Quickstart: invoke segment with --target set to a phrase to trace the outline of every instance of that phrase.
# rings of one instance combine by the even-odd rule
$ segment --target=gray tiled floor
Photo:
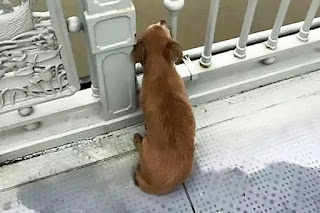
[[[46,213],[57,212],[65,213],[70,212],[106,212],[111,213],[134,212],[153,212],[157,211],[166,212],[192,212],[186,195],[182,186],[169,196],[158,197],[146,195],[136,188],[132,180],[133,166],[136,158],[135,154],[131,153],[108,161],[99,163],[95,165],[35,182],[1,194],[1,199],[4,207],[3,209],[13,210],[17,212],[24,212],[22,209],[34,210],[36,212],[42,212]],[[19,200],[19,203],[12,203],[12,200]]]
[[[198,144],[196,166],[194,175],[186,185],[196,212],[295,212],[300,213],[305,212],[320,213],[320,207],[320,94],[310,97],[263,110],[254,114],[206,128],[197,132]]]
[[[205,104],[197,107],[195,111],[197,117],[196,156],[194,173],[188,182],[169,195],[160,197],[146,195],[133,185],[132,176],[136,161],[136,153],[132,150],[131,139],[133,133],[142,127],[133,128],[117,133],[110,134],[104,139],[107,144],[106,148],[113,151],[93,151],[103,148],[95,146],[81,149],[71,148],[15,164],[0,168],[0,178],[3,182],[0,189],[0,212],[91,212],[121,213],[126,212],[194,212],[232,212],[253,213],[259,212],[284,213],[320,213],[320,95],[316,85],[320,85],[320,74],[312,74],[311,76],[264,88],[222,101]],[[82,163],[83,156],[95,156]],[[63,165],[63,159],[72,161]],[[122,147],[112,149],[113,139],[116,147]]]

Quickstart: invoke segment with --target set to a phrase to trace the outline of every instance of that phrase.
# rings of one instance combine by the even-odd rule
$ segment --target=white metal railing
[[[254,16],[255,10],[258,0],[249,0],[248,3],[244,19],[242,29],[240,34],[239,41],[234,52],[234,55],[238,58],[244,58],[246,55],[246,46],[248,39],[248,35],[249,35]]]
[[[282,0],[274,23],[273,29],[249,35],[254,16],[256,7],[259,1],[257,0],[248,0],[247,7],[245,14],[241,31],[239,38],[229,40],[217,43],[214,43],[214,36],[219,9],[220,0],[211,0],[207,26],[207,30],[205,38],[205,46],[184,51],[183,65],[177,66],[177,70],[186,81],[198,79],[200,72],[202,76],[207,76],[205,72],[217,72],[217,70],[211,70],[222,62],[218,61],[216,66],[213,61],[213,54],[228,52],[230,49],[234,49],[233,54],[235,58],[245,60],[247,53],[246,49],[248,45],[255,44],[266,41],[264,47],[259,47],[259,55],[265,55],[264,59],[260,59],[262,65],[272,65],[277,59],[274,55],[284,51],[277,50],[279,37],[284,36],[289,36],[294,33],[298,33],[297,36],[301,41],[308,41],[308,37],[311,27],[318,28],[320,25],[320,18],[314,19],[319,6],[319,0],[313,0],[310,5],[306,18],[303,22],[297,23],[282,27],[291,0]],[[142,69],[141,65],[137,64],[136,69],[137,73],[140,73]],[[169,16],[169,23],[177,24],[177,22],[170,20],[173,17]],[[176,33],[177,26],[173,25],[169,25]],[[143,76],[138,76],[138,83],[141,84]],[[301,43],[297,43],[297,40],[293,40],[296,45],[301,45]],[[194,64],[190,63],[190,59],[194,59]],[[200,64],[201,66],[196,65],[195,62]],[[274,52],[265,51],[270,50]],[[176,21],[177,17],[174,18]],[[171,12],[169,8],[169,13]],[[228,59],[232,61],[236,61]]]
[[[233,39],[222,41],[217,43],[213,43],[211,51],[211,54],[215,54],[225,52],[230,50],[235,49],[239,39],[237,38],[233,38]],[[272,32],[272,30],[267,30],[263,31],[248,35],[248,39],[247,46],[250,45],[256,44],[262,42],[267,41],[269,36]],[[301,28],[302,27],[304,22],[300,22],[289,25],[283,26],[280,31],[279,36],[280,37],[286,36],[298,33]],[[203,53],[204,46],[200,46],[202,47],[199,47],[187,50],[184,51],[184,55],[188,55],[191,59],[196,59],[200,58],[202,51]],[[320,18],[315,18],[312,27],[315,28],[319,28],[320,26]],[[137,65],[137,70],[142,69],[142,67],[138,66]]]
[[[308,40],[308,36],[310,28],[311,28],[312,22],[315,16],[320,4],[320,0],[313,0],[311,4],[305,20],[303,25],[299,32],[298,37],[301,41],[306,41]]]
[[[239,58],[245,57],[245,49],[246,45],[250,45],[261,42],[266,41],[266,47],[274,50],[277,46],[278,36],[284,36],[299,32],[298,38],[303,41],[307,38],[309,30],[312,26],[316,28],[320,27],[320,18],[313,19],[319,7],[319,0],[313,0],[307,15],[305,21],[286,26],[282,26],[291,0],[282,0],[272,30],[267,30],[253,34],[249,34],[254,15],[255,9],[258,2],[257,0],[249,0],[240,36],[239,38],[231,39],[217,43],[213,43],[220,1],[221,0],[211,0],[207,26],[207,32],[205,38],[205,45],[203,46],[184,51],[184,55],[188,55],[192,59],[197,59],[201,57],[200,64],[207,68],[211,63],[211,58],[212,54],[224,52],[234,48],[235,56]],[[164,3],[169,12],[169,27],[171,30],[174,39],[176,38],[178,21],[177,23],[177,17],[179,13],[178,8],[182,9],[184,4],[183,0],[178,1],[181,6],[173,9],[169,6],[171,2],[177,2],[170,0],[164,0]],[[136,64],[135,69],[137,73],[141,73],[142,68],[141,64]]]
[[[77,18],[68,19],[69,31],[74,32],[83,29],[86,36],[89,62],[93,89],[80,91],[72,96],[34,106],[34,112],[22,117],[15,111],[0,115],[0,164],[4,160],[63,144],[68,142],[118,129],[142,121],[138,100],[139,87],[144,75],[135,75],[134,67],[129,56],[135,42],[135,10],[131,0],[115,1],[109,4],[104,4],[102,0],[91,1],[79,0],[81,14],[80,18],[83,28],[81,28]],[[176,65],[176,69],[186,83],[190,99],[194,104],[198,104],[241,92],[291,77],[320,69],[319,51],[320,37],[320,18],[314,18],[320,4],[320,0],[313,0],[304,21],[286,26],[282,26],[291,0],[282,0],[272,29],[252,34],[250,32],[258,0],[248,0],[242,28],[239,38],[214,43],[215,32],[219,10],[220,0],[211,0],[204,46],[184,51],[183,62]],[[178,16],[184,5],[184,0],[163,0],[169,14],[167,21],[173,38],[177,38]],[[66,33],[66,27],[62,17],[60,0],[48,0],[51,10],[56,12],[57,16],[53,18],[59,32]],[[21,131],[20,127],[36,125],[39,121],[45,123],[40,129],[28,132]],[[135,70],[139,73],[143,68],[137,64]],[[64,41],[63,35],[57,36]],[[70,51],[68,41],[66,47]],[[19,114],[25,114],[23,109]],[[70,61],[65,64],[74,63]]]
[[[205,44],[203,53],[202,53],[200,62],[203,66],[208,67],[211,63],[211,53],[212,45],[214,41],[214,37],[217,19],[218,15],[218,11],[220,2],[220,0],[212,0],[210,4],[210,9],[208,18],[207,31],[205,39]]]
[[[183,8],[184,4],[184,0],[164,0],[163,2],[165,7],[166,7],[169,12],[169,16],[168,23],[169,29],[170,27],[172,37],[175,39],[177,38],[178,17],[179,11]]]
[[[209,66],[211,63],[211,55],[213,42],[219,8],[220,0],[211,0],[210,4],[210,8],[208,18],[207,31],[205,39],[205,43],[200,62],[204,66]],[[249,36],[251,26],[253,21],[255,10],[258,0],[248,0],[248,2],[242,28],[238,42],[235,49],[234,54],[237,58],[245,58],[245,51]],[[271,49],[276,49],[277,41],[280,34],[283,23],[285,17],[291,0],[282,0],[280,5],[274,25],[266,43],[266,46]],[[307,41],[308,34],[315,16],[320,4],[320,0],[313,0],[311,4],[302,27],[299,32],[298,37],[301,41]],[[183,0],[164,0],[164,3],[169,11],[170,16],[169,17],[170,28],[173,33],[173,38],[176,39],[177,26],[177,22],[178,10],[183,8]],[[186,54],[191,55],[191,58],[197,58],[198,54],[191,50],[192,51],[185,51]],[[173,4],[177,4],[179,1],[179,7],[171,7],[167,5]],[[318,22],[313,24],[316,24],[314,25],[318,26]],[[289,34],[290,33],[283,32],[283,34]],[[200,48],[194,48],[199,50],[197,51],[198,53]],[[140,69],[139,65],[137,68]],[[223,51],[221,50],[216,52]]]
[[[275,22],[273,28],[269,37],[266,43],[266,46],[271,49],[276,49],[277,46],[277,42],[281,28],[283,24],[287,12],[290,2],[290,0],[283,0],[280,5]]]

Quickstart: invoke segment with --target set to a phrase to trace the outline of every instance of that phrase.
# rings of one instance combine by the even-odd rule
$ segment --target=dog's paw
[[[136,143],[141,143],[143,139],[143,137],[138,133],[137,132],[134,136],[133,141],[136,145]]]

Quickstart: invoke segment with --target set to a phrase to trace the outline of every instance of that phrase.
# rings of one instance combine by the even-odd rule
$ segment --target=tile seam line
[[[194,213],[196,213],[193,203],[191,199],[191,197],[188,191],[185,183],[182,184],[182,185],[188,200],[190,206],[193,212]]]

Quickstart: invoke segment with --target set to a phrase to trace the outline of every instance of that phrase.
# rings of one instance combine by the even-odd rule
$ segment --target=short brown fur
[[[140,134],[135,134],[133,141],[137,148],[139,153],[139,165],[135,174],[135,180],[138,186],[146,193],[160,195],[166,194],[171,192],[188,178],[192,172],[194,152],[195,122],[191,104],[190,104],[183,81],[175,69],[174,62],[182,58],[182,49],[178,43],[171,39],[169,31],[162,20],[161,24],[151,25],[144,33],[135,46],[132,55],[135,62],[141,62],[144,68],[144,76],[140,94],[141,98],[141,104],[146,126],[146,135],[143,139]]]

